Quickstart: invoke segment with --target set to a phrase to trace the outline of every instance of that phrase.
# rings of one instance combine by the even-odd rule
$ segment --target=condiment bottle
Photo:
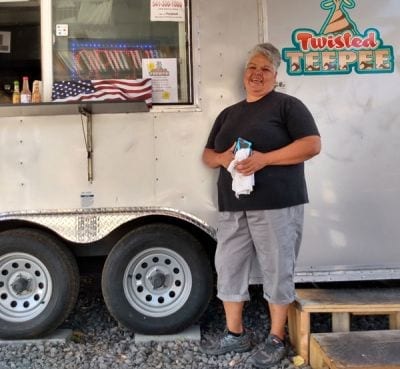
[[[12,98],[12,103],[14,104],[18,104],[22,101],[21,100],[19,85],[19,81],[15,80],[14,83],[14,88]]]
[[[21,93],[21,103],[31,103],[32,95],[29,86],[29,80],[27,76],[24,76],[23,79],[23,83]]]
[[[41,102],[40,87],[38,79],[33,82],[32,93],[32,103],[39,103]]]

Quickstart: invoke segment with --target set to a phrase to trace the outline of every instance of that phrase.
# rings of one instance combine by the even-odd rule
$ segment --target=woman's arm
[[[233,146],[224,152],[218,154],[215,150],[206,148],[203,152],[202,159],[205,164],[209,167],[212,168],[216,168],[222,166],[227,169],[232,160],[234,160],[234,153],[233,155],[234,144]]]
[[[290,144],[282,148],[265,153],[254,151],[250,157],[238,163],[236,167],[236,170],[244,175],[250,175],[263,168],[270,165],[291,165],[303,162],[311,158],[319,153],[321,149],[321,141],[319,135],[310,135],[294,141]]]

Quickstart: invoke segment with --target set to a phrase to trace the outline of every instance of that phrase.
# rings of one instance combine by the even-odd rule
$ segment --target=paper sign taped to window
[[[181,22],[185,22],[185,4],[184,0],[150,0],[151,12],[151,21],[162,21]]]
[[[153,59],[142,59],[142,74],[143,78],[151,78],[152,82],[152,99],[153,103],[174,103],[178,102],[177,68],[177,58],[155,58]]]

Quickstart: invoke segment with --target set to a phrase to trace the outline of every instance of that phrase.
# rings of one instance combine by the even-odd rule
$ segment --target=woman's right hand
[[[227,169],[229,165],[234,158],[235,157],[233,151],[235,146],[235,142],[229,149],[221,153],[217,153],[215,150],[211,149],[204,149],[203,156],[202,155],[203,161],[203,162],[208,166],[212,168],[216,168],[221,166]]]
[[[222,153],[220,153],[220,160],[221,164],[220,165],[227,169],[230,164],[235,157],[234,153],[233,153],[235,145],[234,143],[229,149]]]

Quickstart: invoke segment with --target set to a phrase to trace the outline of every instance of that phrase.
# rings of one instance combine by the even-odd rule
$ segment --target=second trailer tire
[[[30,229],[17,229],[0,233],[0,337],[6,339],[12,339],[33,338],[47,334],[59,326],[67,317],[74,307],[79,291],[79,271],[75,260],[71,252],[60,242],[55,238],[41,231]]]
[[[169,334],[181,331],[195,322],[205,310],[209,302],[213,290],[212,277],[212,271],[209,260],[200,243],[189,233],[175,226],[160,224],[154,224],[139,228],[129,233],[115,245],[107,259],[102,273],[102,287],[104,299],[112,316],[123,325],[137,333],[148,334]]]

